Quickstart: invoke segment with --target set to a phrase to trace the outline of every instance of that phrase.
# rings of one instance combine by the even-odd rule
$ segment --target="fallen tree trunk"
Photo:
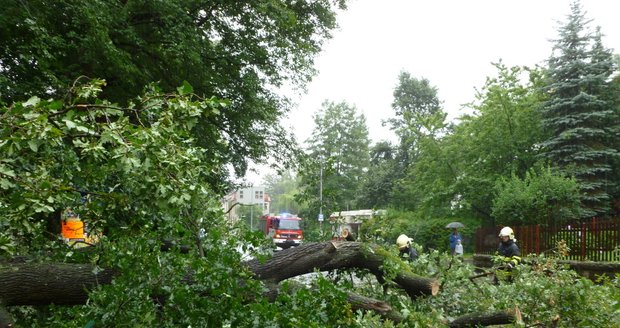
[[[94,266],[86,264],[48,263],[0,263],[0,302],[6,306],[27,305],[70,305],[85,304],[90,289],[101,284],[109,284],[116,273],[108,269],[100,269],[96,271]],[[288,278],[312,272],[316,269],[324,271],[346,268],[365,268],[377,275],[382,276],[381,266],[385,256],[377,254],[378,248],[371,246],[366,247],[356,242],[325,242],[323,243],[311,243],[276,253],[272,258],[264,263],[254,260],[245,263],[258,279],[274,282],[278,282]],[[399,285],[412,297],[423,295],[435,295],[438,291],[439,286],[436,280],[417,276],[410,272],[403,271],[393,280]]]
[[[520,310],[516,307],[514,309],[490,313],[473,313],[462,316],[449,323],[449,327],[453,328],[486,326],[511,324],[515,323],[522,322],[522,318]]]
[[[93,265],[58,263],[49,264],[35,263],[16,263],[14,264],[0,264],[0,302],[6,306],[29,305],[47,305],[51,304],[64,305],[73,305],[84,304],[88,296],[87,292],[95,286],[102,284],[110,284],[115,273],[111,270],[102,270],[96,273]]]
[[[580,261],[557,260],[557,264],[567,264],[569,267],[580,275],[596,282],[600,276],[605,276],[613,279],[616,274],[620,274],[620,263],[614,262],[602,262]],[[492,256],[484,254],[474,254],[473,259],[474,265],[478,267],[492,267]]]
[[[395,323],[400,323],[404,319],[401,313],[391,307],[388,303],[378,300],[362,296],[354,293],[348,292],[348,300],[351,305],[352,310],[354,311],[358,310],[371,311],[381,316],[382,318],[390,320]]]
[[[348,301],[353,311],[360,310],[372,312],[382,317],[383,319],[390,320],[395,323],[399,323],[404,320],[404,318],[399,311],[393,309],[390,304],[383,301],[368,297],[363,296],[349,291],[346,291]],[[266,296],[271,302],[275,301],[280,292],[279,288],[280,286],[274,283],[267,283],[268,291],[262,295]],[[291,281],[288,286],[292,290],[297,290],[307,288],[309,287],[301,282]]]
[[[383,277],[382,266],[387,255],[377,247],[357,242],[333,241],[318,243],[309,243],[293,248],[277,252],[269,261],[262,263],[256,259],[246,262],[251,271],[255,273],[258,279],[267,280],[278,282],[293,277],[313,272],[317,270],[324,271],[330,271],[338,269],[356,268],[367,269],[378,277]],[[436,295],[440,289],[437,280],[418,276],[405,269],[398,272],[393,281],[404,289],[407,294],[413,298],[423,295]]]

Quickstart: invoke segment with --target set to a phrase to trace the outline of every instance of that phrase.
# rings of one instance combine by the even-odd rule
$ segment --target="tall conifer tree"
[[[609,93],[611,77],[616,68],[611,51],[603,46],[599,28],[593,33],[587,27],[591,21],[587,20],[578,0],[571,5],[571,11],[565,24],[559,28],[559,39],[555,40],[553,52],[548,61],[548,76],[547,91],[549,98],[542,106],[543,124],[552,136],[542,144],[544,157],[563,171],[574,176],[581,185],[583,217],[606,214],[610,209],[611,191],[615,182],[610,179],[612,171],[612,160],[619,155],[613,144],[618,136],[618,118],[614,109],[617,105]]]

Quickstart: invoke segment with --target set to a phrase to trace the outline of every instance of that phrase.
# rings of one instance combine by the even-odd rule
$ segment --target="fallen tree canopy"
[[[381,280],[383,279],[383,272],[381,268],[387,255],[378,247],[357,242],[333,241],[318,243],[310,243],[278,252],[267,262],[262,264],[257,260],[247,261],[248,268],[261,280],[271,280],[276,282],[315,271],[329,271],[340,269],[356,268],[369,270]],[[399,271],[393,281],[405,290],[407,294],[413,298],[426,295],[436,295],[439,290],[439,283],[435,279],[418,276],[405,269]]]
[[[108,269],[101,269],[89,264],[51,263],[20,263],[0,263],[0,301],[5,306],[34,305],[73,305],[84,304],[88,298],[88,291],[97,286],[111,283],[115,275],[123,273]],[[317,271],[330,271],[340,269],[366,269],[376,275],[381,282],[384,276],[382,269],[387,253],[377,246],[355,242],[323,242],[321,243],[309,243],[275,253],[273,257],[263,263],[258,260],[251,260],[244,263],[257,278],[270,284],[276,284],[286,279]],[[405,269],[397,273],[393,280],[398,285],[412,298],[428,295],[436,295],[439,290],[439,284],[435,279],[418,276]],[[403,318],[388,304],[382,301],[347,292],[352,308],[371,311],[385,318],[398,322]]]

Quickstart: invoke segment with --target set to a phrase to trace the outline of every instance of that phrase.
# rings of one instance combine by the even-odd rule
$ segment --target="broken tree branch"
[[[449,323],[449,328],[472,327],[499,325],[517,323],[522,322],[522,316],[518,307],[513,309],[491,313],[473,313],[462,316]]]
[[[317,271],[330,271],[338,269],[357,268],[366,269],[381,278],[384,274],[382,268],[384,261],[388,255],[378,247],[357,242],[335,241],[316,243],[307,243],[300,246],[275,253],[272,259],[264,263],[254,259],[245,263],[260,280],[271,280],[278,282],[293,277]],[[437,280],[418,276],[407,270],[401,270],[393,280],[397,284],[412,298],[425,295],[436,295],[439,290],[439,284]]]

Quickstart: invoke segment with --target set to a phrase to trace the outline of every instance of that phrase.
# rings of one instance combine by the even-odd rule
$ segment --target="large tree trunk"
[[[0,263],[0,305],[10,306],[25,305],[70,305],[85,304],[89,290],[98,285],[111,283],[116,272],[106,269],[96,271],[94,266],[86,264],[46,263]],[[355,268],[367,269],[381,279],[383,273],[381,267],[389,254],[375,246],[354,242],[325,242],[321,243],[310,243],[276,253],[272,258],[264,263],[254,259],[245,263],[258,279],[263,280],[269,285],[274,285],[283,280],[312,272],[316,270],[329,271],[338,269]],[[404,264],[401,271],[396,275],[394,282],[404,289],[412,298],[422,295],[436,295],[440,286],[436,280],[418,276],[410,272]],[[348,292],[348,297],[353,309],[361,309],[374,312],[397,323],[403,319],[401,315],[385,302]]]
[[[616,274],[620,274],[620,263],[614,262],[601,262],[579,261],[558,260],[558,264],[568,264],[571,269],[575,271],[580,275],[594,281],[598,281],[600,276],[606,276],[613,280]],[[476,267],[492,267],[493,264],[491,255],[481,254],[475,254],[473,257],[473,262]],[[521,263],[527,264],[526,259]]]
[[[259,279],[270,280],[277,282],[293,277],[313,272],[316,268],[321,271],[330,271],[338,269],[353,268],[367,269],[378,277],[382,277],[383,273],[381,268],[387,255],[377,247],[357,242],[334,241],[318,243],[307,243],[297,247],[281,251],[275,254],[272,259],[264,263],[257,260],[252,260],[247,262],[248,267],[256,274]],[[435,279],[420,277],[406,270],[401,270],[393,281],[403,288],[409,296],[414,297],[422,295],[436,295],[439,289],[439,284]]]
[[[17,263],[13,264],[0,264],[0,302],[6,306],[27,305],[46,305],[50,304],[67,305],[85,304],[87,298],[87,291],[99,284],[109,284],[114,274],[111,270],[103,270],[95,274],[93,266],[84,264],[62,264]]]

